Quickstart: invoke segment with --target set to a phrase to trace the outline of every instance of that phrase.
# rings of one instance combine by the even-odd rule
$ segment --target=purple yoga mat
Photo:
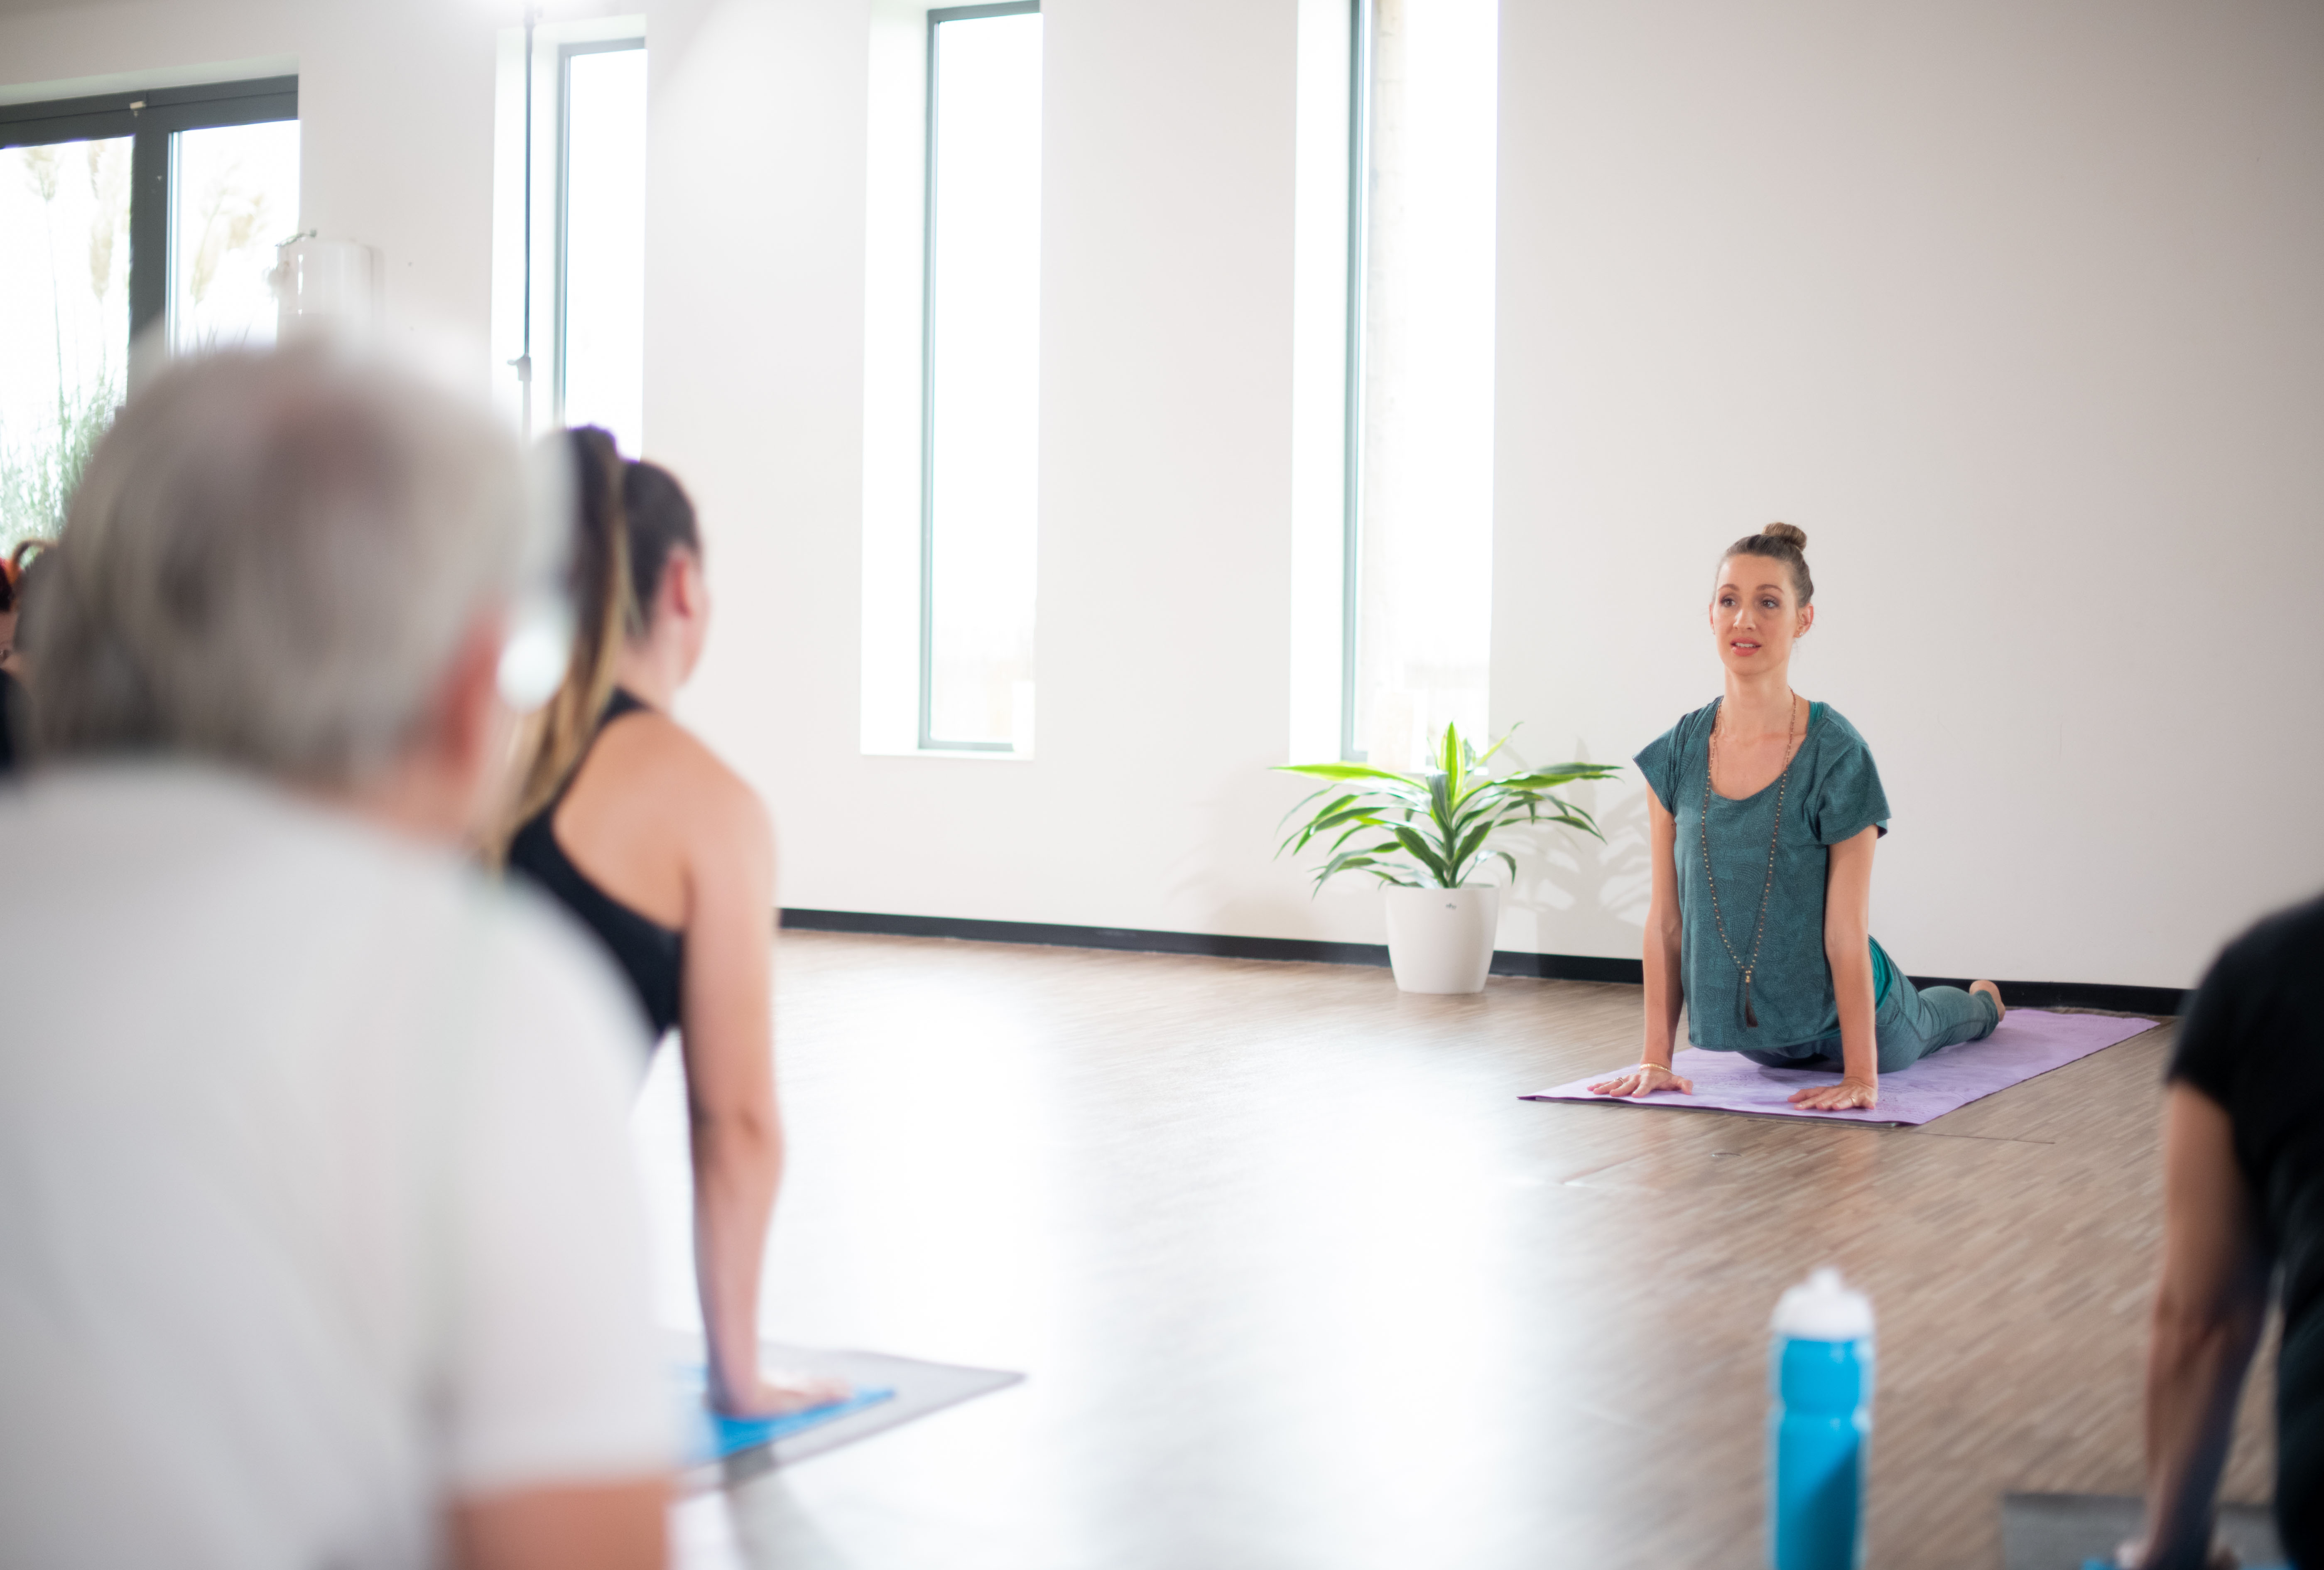
[[[2153,1029],[2153,1020],[2020,1009],[2011,1011],[1989,1038],[1936,1051],[1904,1071],[1880,1076],[1878,1106],[1871,1111],[1810,1112],[1789,1105],[1788,1097],[1801,1088],[1838,1083],[1839,1073],[1763,1067],[1737,1053],[1686,1048],[1676,1054],[1674,1068],[1696,1085],[1692,1095],[1666,1090],[1620,1104],[1637,1106],[1720,1110],[1762,1114],[1891,1124],[1923,1124],[1972,1102]],[[1588,1085],[1609,1078],[1621,1066],[1520,1099],[1610,1102],[1588,1093]]]

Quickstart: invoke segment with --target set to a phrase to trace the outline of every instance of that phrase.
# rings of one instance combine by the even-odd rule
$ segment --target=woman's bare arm
[[[2164,1233],[2162,1270],[2153,1315],[2145,1391],[2147,1538],[2143,1570],[2195,1570],[2208,1562],[2216,1488],[2227,1455],[2236,1399],[2261,1333],[2271,1266],[2259,1231],[2252,1196],[2235,1159],[2230,1119],[2225,1110],[2200,1091],[2175,1083],[2167,1094],[2164,1131]]]
[[[1640,1067],[1589,1086],[1595,1094],[1636,1095],[1670,1087],[1692,1094],[1692,1081],[1672,1073],[1677,1025],[1683,1002],[1681,919],[1676,877],[1674,818],[1651,790],[1647,793],[1651,868],[1650,901],[1642,956],[1645,1000],[1645,1035]]]
[[[1682,932],[1675,866],[1675,824],[1674,817],[1650,791],[1648,800],[1651,878],[1649,911],[1644,938],[1643,965],[1646,1009],[1643,1061],[1665,1065],[1673,1061],[1677,1027],[1683,1002],[1683,983],[1681,966]]]
[[[1794,1093],[1790,1101],[1808,1110],[1873,1109],[1877,1102],[1877,1054],[1874,979],[1869,946],[1869,906],[1872,873],[1878,828],[1868,827],[1850,838],[1830,847],[1824,919],[1824,947],[1834,985],[1842,1044],[1843,1079],[1840,1084]]]
[[[755,793],[698,740],[662,715],[635,715],[605,727],[557,816],[556,834],[582,873],[622,903],[684,933],[679,1013],[690,1123],[696,1276],[709,1344],[712,1397],[728,1413],[762,1415],[833,1399],[839,1388],[827,1381],[766,1379],[758,1366],[757,1307],[766,1236],[783,1164],[783,1139],[776,1102],[770,998],[774,910],[774,854],[771,826]]]
[[[720,1409],[737,1416],[770,1416],[842,1398],[845,1387],[824,1379],[770,1378],[760,1369],[757,1313],[765,1247],[785,1156],[776,1094],[771,1014],[775,855],[771,827],[756,794],[705,751],[682,803],[671,805],[690,825],[681,1012],[692,1157],[696,1277],[709,1345],[712,1398]]]
[[[713,1398],[723,1409],[740,1412],[760,1405],[757,1313],[764,1247],[782,1167],[783,1143],[775,1095],[770,1001],[774,871],[771,828],[753,793],[706,757],[700,766],[718,771],[693,790],[681,1013],[692,1159],[697,1283],[708,1336]]]

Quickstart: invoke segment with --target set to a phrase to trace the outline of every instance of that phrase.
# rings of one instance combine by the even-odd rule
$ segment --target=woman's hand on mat
[[[1793,1104],[1808,1111],[1875,1110],[1877,1103],[1877,1080],[1845,1076],[1839,1084],[1795,1091],[1788,1099]]]
[[[739,1392],[723,1391],[713,1400],[716,1409],[725,1417],[739,1418],[767,1418],[788,1415],[844,1400],[853,1392],[847,1381],[830,1378],[779,1371],[757,1376],[749,1388]]]
[[[1691,1079],[1678,1075],[1666,1066],[1642,1063],[1623,1071],[1611,1078],[1592,1084],[1587,1088],[1594,1094],[1622,1097],[1638,1097],[1666,1089],[1692,1094],[1694,1087]]]

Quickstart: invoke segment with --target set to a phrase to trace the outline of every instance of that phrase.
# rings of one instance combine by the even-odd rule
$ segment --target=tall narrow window
[[[130,326],[128,276],[131,138],[124,135],[0,151],[0,552],[22,539],[52,536],[60,526],[70,486],[123,396]]]
[[[643,270],[645,208],[646,52],[641,40],[564,44],[560,50],[557,282],[556,410],[560,424],[609,429],[625,450],[636,453],[642,445]]]
[[[1342,753],[1348,758],[1409,767],[1448,721],[1480,734],[1486,726],[1490,641],[1498,0],[1353,0],[1350,307]]]
[[[299,174],[296,79],[285,78],[0,107],[0,548],[57,533],[83,464],[124,396],[131,336],[158,323],[173,349],[272,339],[276,310],[266,280],[278,245],[298,230]]]
[[[939,9],[929,13],[924,324],[918,743],[922,748],[1010,752],[1031,749],[1038,461],[1042,20],[1036,3]]]
[[[279,309],[266,274],[274,263],[274,246],[298,231],[300,144],[295,119],[184,130],[172,138],[170,206],[169,325],[173,349],[182,353],[237,345],[271,345],[275,338]]]

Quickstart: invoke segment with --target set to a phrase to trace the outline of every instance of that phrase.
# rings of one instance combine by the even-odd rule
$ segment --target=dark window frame
[[[927,14],[924,112],[922,306],[918,662],[917,747],[926,751],[1016,753],[1015,742],[957,741],[936,738],[933,733],[935,582],[935,327],[937,159],[938,30],[943,23],[1040,13],[1041,0],[1003,0],[1000,3],[932,8]]]
[[[298,119],[298,78],[294,75],[230,82],[104,94],[69,99],[0,106],[0,150],[132,136],[129,293],[131,341],[167,314],[169,294],[171,197],[173,139],[175,132]]]

